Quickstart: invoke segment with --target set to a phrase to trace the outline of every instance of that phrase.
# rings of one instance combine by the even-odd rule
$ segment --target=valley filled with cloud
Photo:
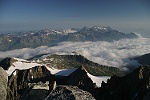
[[[131,60],[131,58],[145,54],[150,53],[150,39],[148,38],[138,38],[134,39],[123,39],[118,41],[108,42],[103,41],[95,42],[63,42],[54,47],[42,46],[35,48],[28,48],[18,49],[10,51],[0,52],[0,58],[11,57],[16,57],[20,58],[27,59],[40,54],[44,54],[46,53],[63,55],[72,54],[72,52],[76,52],[76,53],[84,56],[88,59],[94,62],[98,63],[102,65],[113,66],[121,69],[122,70],[127,71],[128,69],[128,67],[138,67],[139,65],[139,63],[135,60]]]

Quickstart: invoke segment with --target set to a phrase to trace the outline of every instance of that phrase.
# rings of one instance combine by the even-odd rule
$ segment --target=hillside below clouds
[[[35,48],[41,46],[54,46],[61,42],[83,42],[90,41],[94,42],[99,41],[106,41],[110,42],[116,40],[128,38],[128,39],[133,38],[138,38],[139,36],[138,34],[134,33],[126,34],[117,30],[112,29],[109,27],[101,27],[96,26],[89,28],[85,27],[81,29],[76,29],[72,28],[64,30],[42,30],[38,31],[20,32],[4,34],[1,34],[0,37],[0,51],[4,51],[17,49],[26,48]]]
[[[141,56],[135,57],[134,59],[138,61],[140,64],[145,65],[149,65],[150,67],[150,60],[149,62],[150,58],[150,53],[146,54],[145,54]]]
[[[89,60],[83,56],[79,55],[58,55],[52,54],[54,55],[47,55],[41,56],[43,55],[36,56],[30,59],[29,60],[33,62],[48,66],[48,67],[52,67],[58,69],[62,69],[77,68],[80,66],[84,66],[88,72],[92,74],[92,75],[99,76],[111,76],[113,75],[122,76],[123,74],[118,68],[110,66],[103,65],[93,62]]]

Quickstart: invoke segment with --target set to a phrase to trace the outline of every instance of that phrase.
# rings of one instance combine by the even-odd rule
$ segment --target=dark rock
[[[29,88],[28,83],[33,82],[31,83],[36,82],[34,83],[41,81],[45,82],[51,78],[53,78],[53,76],[45,66],[35,66],[37,67],[33,67],[29,69],[22,70],[18,70],[18,69],[13,72],[9,77],[8,83],[7,98],[9,100],[19,98],[21,94],[22,95],[24,93],[27,88]],[[15,73],[17,74],[14,74]]]
[[[150,90],[150,67],[148,66],[143,66],[145,67],[140,67],[131,73],[123,77],[119,77],[115,76],[111,77],[111,79],[106,82],[108,83],[103,83],[101,87],[102,88],[99,88],[97,92],[98,92],[98,94],[96,98],[102,100],[111,100],[109,99],[114,100],[142,100],[144,98],[149,98],[149,99],[146,100],[148,100],[150,99],[149,96]]]
[[[21,97],[20,100],[44,100],[48,95],[50,91],[49,90],[49,81],[44,82],[46,83],[41,82],[35,83],[30,83],[28,84],[30,88],[27,89]]]
[[[69,79],[68,80],[66,83],[67,85],[71,85],[79,87],[79,88],[89,92],[93,94],[94,94],[94,90],[96,86],[96,84],[94,84],[90,77],[87,75],[86,69],[82,66],[80,67],[68,76]]]
[[[54,90],[52,91],[46,99],[47,100],[95,100],[95,99],[89,92],[85,91],[82,90],[75,86],[59,86]]]
[[[145,54],[141,56],[133,58],[136,60],[141,64],[144,65],[149,65],[150,67],[150,60],[149,62],[150,58],[150,52],[149,54]]]
[[[10,66],[11,66],[13,62],[18,61],[12,58],[6,58],[4,59],[0,62],[0,66],[5,70],[8,70]]]

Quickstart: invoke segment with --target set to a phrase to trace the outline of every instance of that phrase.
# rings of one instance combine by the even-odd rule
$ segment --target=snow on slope
[[[77,68],[63,69],[59,70],[59,69],[52,68],[48,68],[49,71],[53,74],[63,76],[68,76],[69,75],[76,70],[77,70]],[[102,81],[107,82],[107,79],[110,79],[110,76],[94,76],[90,74],[86,71],[88,76],[90,77],[94,84],[95,82],[97,86],[97,87],[101,87],[101,85]]]
[[[77,30],[69,28],[70,29],[66,29],[62,31],[66,34],[70,33],[74,33],[78,31]]]
[[[99,77],[91,75],[92,74],[87,73],[87,74],[91,79],[93,82],[94,83],[96,83],[97,87],[101,87],[102,80],[103,81],[106,83],[108,78],[109,80],[110,78],[110,76],[99,76]]]
[[[63,76],[68,76],[69,75],[77,69],[77,68],[63,69],[61,70],[53,68],[48,68],[51,72],[53,74]],[[93,82],[94,83],[96,83],[97,87],[101,87],[101,85],[102,81],[107,82],[107,79],[110,79],[110,76],[94,76],[90,74],[87,72],[87,74],[91,79]]]
[[[19,70],[27,69],[37,66],[43,66],[40,64],[32,62],[22,59],[16,58],[12,58],[16,60],[18,60],[14,62],[6,72],[7,72],[9,76],[12,74],[15,69],[21,69]],[[78,68],[64,69],[59,70],[61,69],[59,69],[46,67],[51,73],[52,74],[63,76],[67,76],[77,69]],[[15,72],[14,73],[15,75]]]
[[[37,63],[31,62],[28,61],[23,59],[14,58],[12,59],[18,60],[14,62],[6,72],[7,72],[9,76],[13,73],[15,76],[16,74],[17,73],[13,71],[16,69],[21,69],[19,70],[27,69],[37,66],[42,66],[42,65]],[[63,76],[68,76],[69,75],[76,70],[77,70],[77,68],[63,69],[59,70],[61,69],[51,68],[47,67],[47,68],[51,73],[51,74]],[[86,71],[88,76],[90,77],[94,84],[95,82],[97,86],[100,87],[102,82],[102,81],[107,82],[107,79],[111,78],[108,76],[98,76],[100,77],[94,76],[90,74]]]
[[[36,66],[40,66],[40,64],[34,63],[28,61],[23,59],[13,58],[14,59],[18,61],[14,62],[6,72],[7,72],[9,76],[10,76],[15,69],[28,69]]]

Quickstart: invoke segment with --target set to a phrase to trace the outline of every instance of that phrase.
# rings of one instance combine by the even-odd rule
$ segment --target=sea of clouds
[[[101,41],[97,42],[65,42],[61,43],[57,46],[52,47],[42,46],[32,49],[31,48],[27,48],[12,50],[13,51],[0,52],[0,58],[11,57],[16,57],[20,58],[27,59],[39,54],[43,54],[47,53],[54,54],[59,54],[63,55],[68,54],[72,54],[74,51],[81,55],[85,56],[88,59],[97,63],[104,65],[112,66],[117,67],[125,71],[128,70],[127,66],[136,67],[140,66],[139,65],[139,63],[135,60],[131,60],[130,58],[138,56],[145,54],[150,53],[150,38],[138,38],[134,39],[123,39],[118,41],[110,42]]]

